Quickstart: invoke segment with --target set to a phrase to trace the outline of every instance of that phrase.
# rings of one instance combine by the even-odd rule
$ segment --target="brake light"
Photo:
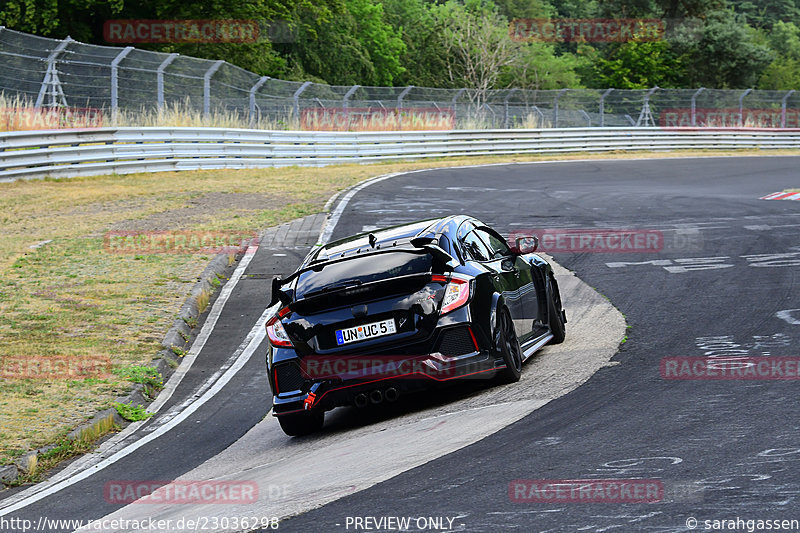
[[[272,345],[276,347],[292,347],[292,343],[287,334],[280,319],[288,314],[290,310],[288,306],[282,309],[266,323],[266,329],[269,340]]]
[[[452,277],[446,286],[440,314],[443,315],[463,306],[469,301],[470,295],[470,281],[458,278]]]

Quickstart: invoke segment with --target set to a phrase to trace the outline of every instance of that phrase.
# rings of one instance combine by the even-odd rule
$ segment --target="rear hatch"
[[[282,323],[298,354],[378,353],[383,352],[390,353],[393,347],[423,342],[431,337],[438,319],[438,312],[444,293],[445,283],[432,280],[434,260],[430,254],[420,251],[402,251],[398,250],[356,257],[323,266],[319,269],[304,272],[297,278],[294,294],[295,301],[290,305],[292,312]]]

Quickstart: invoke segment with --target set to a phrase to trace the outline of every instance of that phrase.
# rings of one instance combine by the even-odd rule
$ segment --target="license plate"
[[[381,321],[354,327],[341,329],[336,331],[336,338],[338,346],[358,341],[379,337],[396,333],[396,329],[394,319],[390,319]]]

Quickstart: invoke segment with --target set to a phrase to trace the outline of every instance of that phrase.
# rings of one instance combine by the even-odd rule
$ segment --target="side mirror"
[[[517,237],[516,242],[516,247],[515,252],[519,254],[527,254],[535,252],[537,250],[539,243],[538,237],[534,235],[534,236]]]

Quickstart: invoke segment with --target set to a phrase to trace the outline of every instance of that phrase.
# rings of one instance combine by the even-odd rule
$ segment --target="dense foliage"
[[[0,25],[38,35],[104,44],[103,22],[113,19],[243,19],[259,21],[263,29],[271,21],[284,29],[281,37],[246,43],[204,43],[136,44],[143,48],[209,58],[220,58],[260,74],[287,79],[305,79],[341,84],[495,88],[512,87],[544,89],[567,87],[614,87],[618,88],[685,87],[800,89],[800,0],[207,0],[203,2],[177,0],[1,0]],[[654,41],[638,30],[623,42],[582,40],[548,42],[513,38],[509,25],[517,19],[589,19],[635,18],[663,20],[664,35]]]

